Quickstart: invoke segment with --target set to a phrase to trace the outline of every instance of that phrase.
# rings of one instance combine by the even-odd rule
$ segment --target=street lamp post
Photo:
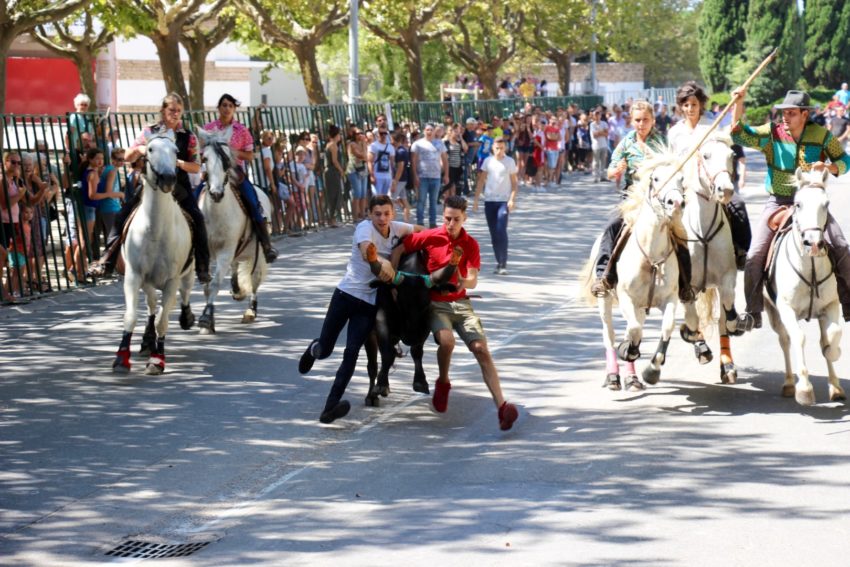
[[[590,56],[590,89],[592,94],[596,94],[597,88],[596,60],[597,54],[596,49],[597,45],[596,20],[597,0],[591,0],[591,7],[592,45],[592,50]]]
[[[358,9],[358,0],[350,0],[350,15],[349,38],[349,55],[350,59],[349,70],[349,103],[353,104],[358,102],[360,96],[359,85],[358,35],[359,18]]]

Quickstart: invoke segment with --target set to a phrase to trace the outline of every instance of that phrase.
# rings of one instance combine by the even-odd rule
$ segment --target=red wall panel
[[[74,110],[73,99],[81,90],[77,67],[71,60],[62,58],[33,58],[13,57],[7,59],[6,94],[5,113],[24,114],[63,114]]]

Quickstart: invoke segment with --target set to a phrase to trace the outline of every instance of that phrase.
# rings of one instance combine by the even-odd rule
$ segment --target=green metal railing
[[[5,300],[11,292],[27,298],[49,291],[63,291],[94,283],[84,278],[88,262],[99,256],[107,227],[86,229],[79,175],[81,139],[87,131],[93,145],[104,150],[106,162],[113,147],[129,148],[146,125],[158,122],[159,112],[128,112],[121,113],[50,116],[46,115],[0,115],[4,153],[17,152],[33,160],[33,175],[47,184],[48,190],[39,193],[36,183],[30,183],[16,219],[6,205],[13,196],[11,172],[0,166],[0,206],[5,218],[0,227],[0,234],[8,254],[1,268]],[[279,147],[284,161],[289,164],[298,135],[307,132],[318,135],[320,149],[324,147],[330,125],[371,128],[376,115],[386,114],[394,127],[404,124],[417,130],[427,123],[444,123],[448,117],[459,124],[471,116],[488,121],[494,116],[507,116],[530,105],[553,111],[573,103],[585,109],[603,102],[599,96],[579,96],[445,102],[410,102],[244,108],[237,111],[236,119],[250,128],[255,140],[255,159],[245,167],[252,182],[270,195],[274,208],[273,232],[292,236],[301,230],[319,230],[333,217],[338,220],[350,220],[348,187],[344,192],[344,206],[338,211],[324,211],[322,200],[322,152],[317,156],[316,189],[293,199],[295,225],[285,223],[285,205],[278,196],[277,181],[293,188],[290,168],[283,168],[279,179],[269,179],[262,165],[259,133],[270,129],[282,142]],[[186,111],[183,116],[186,126],[194,130],[217,118],[215,111]],[[25,208],[31,210],[34,219],[20,217]],[[123,182],[131,164],[126,164],[120,174]],[[343,164],[347,153],[343,150],[338,153]]]

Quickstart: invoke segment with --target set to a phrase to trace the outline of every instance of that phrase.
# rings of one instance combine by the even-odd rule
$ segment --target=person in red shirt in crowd
[[[449,282],[456,286],[456,291],[431,291],[431,327],[438,346],[437,353],[439,372],[432,401],[435,410],[443,414],[447,409],[450,388],[449,371],[452,353],[455,346],[455,330],[476,358],[482,371],[482,375],[497,407],[499,423],[502,430],[509,430],[519,415],[516,406],[505,401],[501,388],[498,373],[489,350],[481,321],[475,313],[465,290],[476,288],[481,264],[479,245],[462,227],[467,218],[467,200],[460,196],[450,196],[444,200],[443,226],[407,235],[394,254],[394,261],[402,254],[424,250],[427,256],[426,269],[431,273],[447,265],[451,259],[455,248],[460,248],[463,253],[455,273]]]
[[[561,140],[561,131],[558,119],[553,117],[548,122],[544,127],[543,131],[545,138],[544,145],[546,162],[546,166],[544,174],[544,182],[548,185],[557,183],[559,176],[558,163],[560,156],[560,150],[559,143]]]

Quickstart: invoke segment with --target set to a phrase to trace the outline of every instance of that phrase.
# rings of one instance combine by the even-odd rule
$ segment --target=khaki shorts
[[[468,347],[475,340],[486,341],[486,336],[480,319],[474,312],[471,303],[467,298],[453,302],[432,301],[430,315],[431,329],[435,336],[435,341],[437,332],[444,329],[454,329]]]

